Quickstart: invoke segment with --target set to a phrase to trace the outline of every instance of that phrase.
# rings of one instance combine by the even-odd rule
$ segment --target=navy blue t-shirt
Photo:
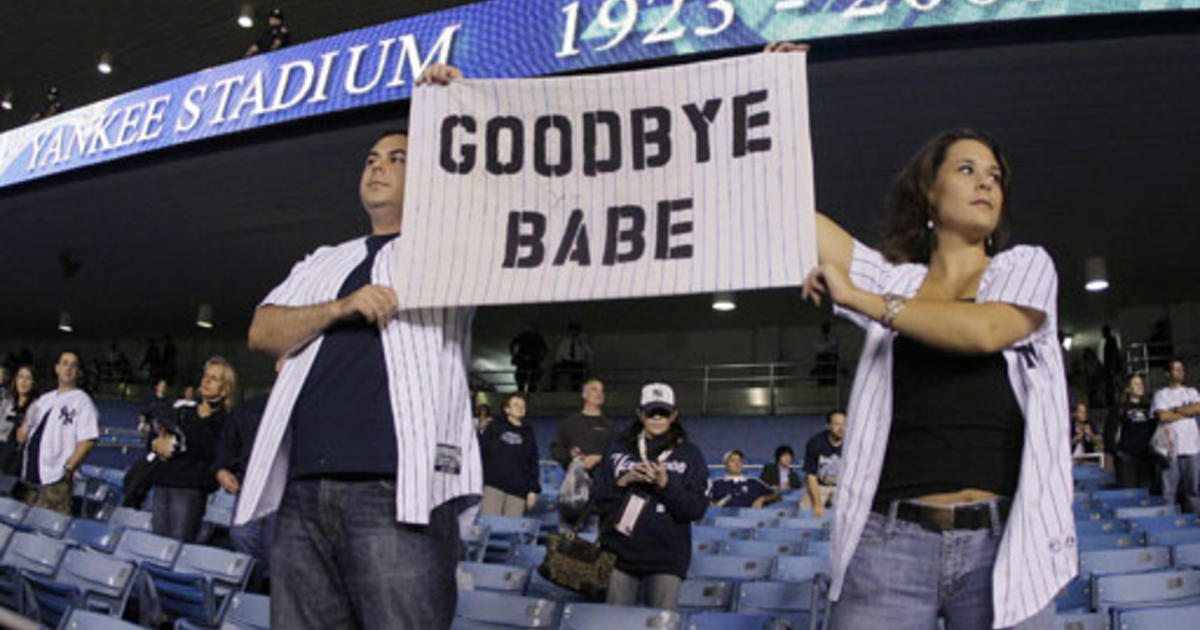
[[[751,507],[758,498],[774,494],[775,490],[758,478],[741,476],[737,478],[725,477],[709,480],[708,496],[710,503],[724,507]]]
[[[394,475],[399,464],[393,417],[388,388],[387,372],[379,327],[359,318],[353,321],[341,322],[326,330],[317,356],[295,404],[291,419],[293,436],[290,464],[291,478],[343,475]],[[371,235],[366,240],[367,258],[350,272],[338,293],[339,300],[370,283],[371,271],[378,250],[398,235]]]

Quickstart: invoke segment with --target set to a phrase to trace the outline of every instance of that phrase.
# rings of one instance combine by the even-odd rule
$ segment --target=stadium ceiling
[[[890,178],[923,140],[944,127],[971,126],[992,132],[1009,151],[1015,174],[1014,219],[1017,240],[1048,246],[1059,264],[1062,319],[1076,327],[1110,318],[1118,307],[1194,299],[1198,290],[1196,165],[1200,163],[1200,131],[1195,104],[1200,102],[1200,38],[1195,12],[1167,24],[1160,20],[1078,20],[1065,27],[1021,25],[836,41],[814,51],[810,82],[818,205],[866,240],[873,242],[882,198]],[[199,302],[215,305],[218,335],[242,336],[256,302],[312,247],[361,234],[367,228],[355,196],[362,155],[378,130],[390,127],[398,114],[394,104],[263,130],[109,164],[17,187],[0,195],[0,339],[50,337],[60,309],[73,312],[77,334],[91,338],[123,338],[191,330]],[[0,114],[0,129],[29,116],[28,102],[53,82],[71,107],[237,58],[256,36],[272,3],[259,3],[256,27],[247,31],[234,25],[241,2],[186,2],[56,3],[8,0],[0,32],[0,91],[15,90],[17,108]],[[479,324],[490,329],[516,329],[527,317],[581,318],[593,332],[786,323],[820,317],[788,290],[743,296],[734,315],[715,318],[704,296],[668,300],[486,309]],[[351,2],[280,1],[298,41],[462,3],[370,0]],[[1106,256],[1111,290],[1097,295],[1083,291],[1085,258]],[[94,64],[103,50],[113,53],[114,73],[100,76]],[[1124,331],[1141,338],[1149,331]]]

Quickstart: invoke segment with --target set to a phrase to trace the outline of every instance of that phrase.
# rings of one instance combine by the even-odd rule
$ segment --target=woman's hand
[[[437,63],[429,66],[421,75],[416,82],[416,86],[427,85],[440,85],[445,86],[456,80],[463,78],[463,74],[461,70],[455,67],[445,64]]]
[[[818,306],[821,306],[821,296],[827,294],[836,305],[843,306],[850,306],[859,293],[858,289],[852,283],[847,273],[837,266],[831,263],[824,263],[814,268],[807,276],[802,291],[802,297]]]
[[[661,463],[655,463],[650,465],[653,483],[660,488],[665,488],[669,479],[665,466]]]
[[[769,53],[804,52],[811,50],[811,46],[806,43],[780,42],[771,42],[764,48],[764,52]]]

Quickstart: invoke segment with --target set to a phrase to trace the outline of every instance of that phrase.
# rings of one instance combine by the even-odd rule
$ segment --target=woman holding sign
[[[600,463],[594,487],[594,508],[602,515],[601,545],[616,555],[617,561],[609,582],[607,603],[628,606],[641,605],[667,610],[675,608],[681,582],[686,576],[691,556],[691,523],[703,517],[709,505],[705,493],[708,475],[707,465],[701,451],[688,440],[680,422],[673,389],[665,383],[650,383],[643,387],[636,421],[611,445]]]
[[[817,215],[819,265],[808,274],[803,293],[816,304],[827,295],[837,312],[864,328],[867,334],[849,404],[843,470],[837,492],[833,536],[832,629],[879,628],[932,630],[942,616],[948,630],[987,628],[1052,628],[1056,593],[1077,573],[1077,548],[1071,506],[1072,490],[1065,380],[1056,327],[1057,277],[1052,259],[1040,246],[1008,246],[1011,174],[1003,152],[991,138],[967,129],[940,134],[923,146],[898,175],[888,197],[881,250],[866,247],[825,216]],[[768,51],[795,50],[799,46],[775,44]]]

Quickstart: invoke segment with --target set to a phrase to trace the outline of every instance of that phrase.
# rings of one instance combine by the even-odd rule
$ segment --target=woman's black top
[[[1119,427],[1120,435],[1116,444],[1117,451],[1131,455],[1138,456],[1147,455],[1149,448],[1150,440],[1157,427],[1157,423],[1151,413],[1148,399],[1144,397],[1141,401],[1136,403],[1126,401],[1114,407],[1106,426],[1105,444],[1110,444],[1114,437],[1113,433]]]
[[[891,501],[972,488],[1012,497],[1017,489],[1024,434],[1024,419],[1007,374],[1007,364],[1002,353],[983,355],[964,355],[943,351],[902,336],[896,336],[893,345],[893,418],[882,473],[873,504],[875,511],[885,511]]]

